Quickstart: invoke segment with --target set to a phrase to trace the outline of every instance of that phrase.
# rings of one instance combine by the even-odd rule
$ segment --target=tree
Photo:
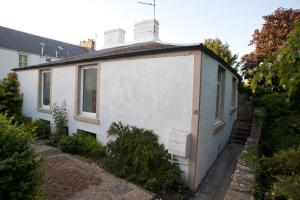
[[[255,45],[255,50],[250,53],[245,55],[241,58],[242,70],[245,78],[250,80],[255,76],[256,72],[256,68],[259,68],[259,64],[269,57],[277,54],[279,49],[285,42],[289,33],[293,30],[295,23],[300,17],[300,9],[290,9],[278,8],[275,12],[269,15],[263,17],[264,21],[265,21],[261,29],[261,30],[256,29],[253,35],[249,45]],[[276,82],[276,76],[275,79]]]
[[[223,59],[224,59],[229,65],[234,66],[234,64],[236,69],[238,66],[238,61],[237,63],[238,56],[237,54],[233,54],[231,50],[229,48],[229,44],[227,43],[224,44],[219,38],[214,38],[216,39],[205,39],[204,41],[204,45],[212,51],[218,55]]]
[[[293,31],[291,31],[287,38],[286,43],[279,49],[278,54],[274,56],[270,56],[262,63],[257,71],[257,76],[254,77],[252,83],[252,88],[255,90],[258,83],[260,83],[263,78],[265,86],[273,88],[274,87],[273,82],[273,77],[277,76],[279,85],[291,95],[298,91],[300,87],[300,18],[296,23]]]
[[[22,111],[23,95],[20,93],[19,88],[19,83],[17,79],[17,74],[15,73],[9,73],[0,83],[0,113],[4,113],[6,112],[8,116],[17,115],[15,116],[20,116]]]

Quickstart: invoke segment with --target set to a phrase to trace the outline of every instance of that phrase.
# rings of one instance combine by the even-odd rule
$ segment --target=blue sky
[[[16,0],[5,0],[1,2],[0,25],[11,28],[71,43],[76,44],[81,40],[92,38],[97,34],[97,49],[103,47],[103,32],[109,29],[120,27],[126,29],[126,41],[133,41],[133,26],[135,22],[154,17],[152,7],[137,4],[137,1],[151,2],[153,0],[28,0],[24,1]],[[271,13],[279,7],[300,9],[300,0],[157,0],[157,18],[160,23],[160,39],[165,42],[180,43],[192,43],[201,42],[206,38],[213,38],[218,37],[222,40],[229,43],[232,50],[241,56],[254,48],[248,46],[251,36],[256,28],[260,28],[263,22],[262,16]]]

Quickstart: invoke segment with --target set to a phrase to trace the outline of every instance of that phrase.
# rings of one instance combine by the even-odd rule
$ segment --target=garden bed
[[[49,200],[83,199],[151,199],[155,196],[152,193],[124,180],[117,178],[104,170],[97,165],[91,162],[86,162],[79,156],[75,156],[59,152],[55,148],[44,145],[33,145],[41,155],[44,155],[42,165],[44,172],[42,179],[43,181],[46,195]]]

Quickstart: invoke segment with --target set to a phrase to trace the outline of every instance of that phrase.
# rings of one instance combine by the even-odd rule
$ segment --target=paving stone
[[[217,159],[215,163],[205,177],[196,193],[189,199],[196,200],[223,200],[230,185],[231,180],[231,176],[233,175],[237,162],[237,158],[239,154],[242,150],[244,146],[237,144],[228,144],[221,153]]]

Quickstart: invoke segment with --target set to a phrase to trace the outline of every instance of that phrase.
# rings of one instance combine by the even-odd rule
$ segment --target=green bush
[[[171,156],[167,151],[163,145],[158,143],[158,138],[151,130],[147,130],[131,126],[125,126],[120,122],[113,122],[109,128],[107,133],[109,137],[114,137],[116,140],[107,144],[107,158],[104,162],[104,167],[117,176],[123,178],[141,185],[147,189],[154,191],[159,191],[171,188],[176,187],[182,183],[181,172],[176,164],[170,162]]]
[[[300,116],[292,114],[292,115],[281,117],[274,121],[270,126],[266,127],[263,128],[263,132],[262,132],[260,141],[259,142],[259,151],[262,155],[267,156],[272,156],[274,152],[276,152],[280,150],[289,148],[293,147],[297,147],[300,143]]]
[[[86,156],[96,157],[104,155],[104,149],[103,145],[94,138],[92,136],[84,134],[85,133],[80,133],[72,136],[66,136],[61,139],[58,144],[59,149],[64,152]]]
[[[300,174],[300,117],[296,115],[292,115],[284,117],[278,119],[273,123],[271,123],[270,129],[263,129],[258,149],[259,153],[257,158],[252,160],[256,160],[256,183],[254,188],[255,194],[256,199],[262,199],[266,198],[275,199],[274,195],[270,195],[275,191],[277,183],[277,178],[280,177],[281,182],[284,182],[283,178],[287,176],[288,179],[296,174]],[[279,199],[287,199],[285,198],[278,198]]]
[[[14,116],[12,115],[20,116],[22,111],[23,96],[24,95],[20,94],[19,87],[19,83],[17,79],[17,74],[15,73],[8,73],[7,77],[6,77],[1,81],[0,82],[0,113],[7,113],[8,116]]]
[[[52,116],[54,120],[54,123],[55,131],[50,137],[50,142],[55,146],[57,146],[59,142],[64,136],[68,135],[66,127],[68,126],[68,121],[67,117],[68,115],[66,105],[64,102],[63,105],[59,106],[55,104],[53,105],[52,112]]]
[[[271,157],[263,157],[261,160],[261,167],[267,172],[275,176],[277,175],[281,175],[292,176],[296,174],[300,174],[300,146],[296,148],[291,148],[284,150],[282,150],[276,153]]]
[[[300,192],[299,188],[300,180],[300,175],[297,175],[293,176],[278,176],[276,177],[276,181],[272,186],[270,192],[267,192],[267,198],[270,199],[282,199],[295,200],[300,199]]]
[[[50,122],[45,120],[39,119],[40,120],[36,120],[32,122],[32,126],[35,126],[36,128],[36,136],[41,139],[45,139],[49,138],[50,132],[51,134],[51,129]]]
[[[36,153],[28,146],[34,137],[34,128],[22,124],[18,126],[12,124],[12,120],[8,120],[4,115],[0,115],[0,195],[1,199],[26,199],[30,200],[33,199],[37,199],[37,197],[41,192],[40,174],[39,170],[40,162]]]
[[[265,119],[266,125],[270,124],[278,118],[284,116],[291,114],[290,105],[288,102],[288,97],[287,93],[271,93],[273,94],[268,94],[259,98],[256,98],[253,103],[256,108],[263,108],[265,111],[265,115],[266,113]]]
[[[291,198],[300,195],[299,186],[300,183],[298,182],[300,173],[300,145],[296,148],[291,148],[277,152],[271,157],[264,157],[260,158],[259,163],[259,168],[257,171],[256,182],[255,195],[257,199],[263,198],[268,199],[293,199]],[[289,183],[290,183],[289,187],[283,187],[283,185]],[[297,190],[298,187],[298,191],[296,192],[293,190]]]

